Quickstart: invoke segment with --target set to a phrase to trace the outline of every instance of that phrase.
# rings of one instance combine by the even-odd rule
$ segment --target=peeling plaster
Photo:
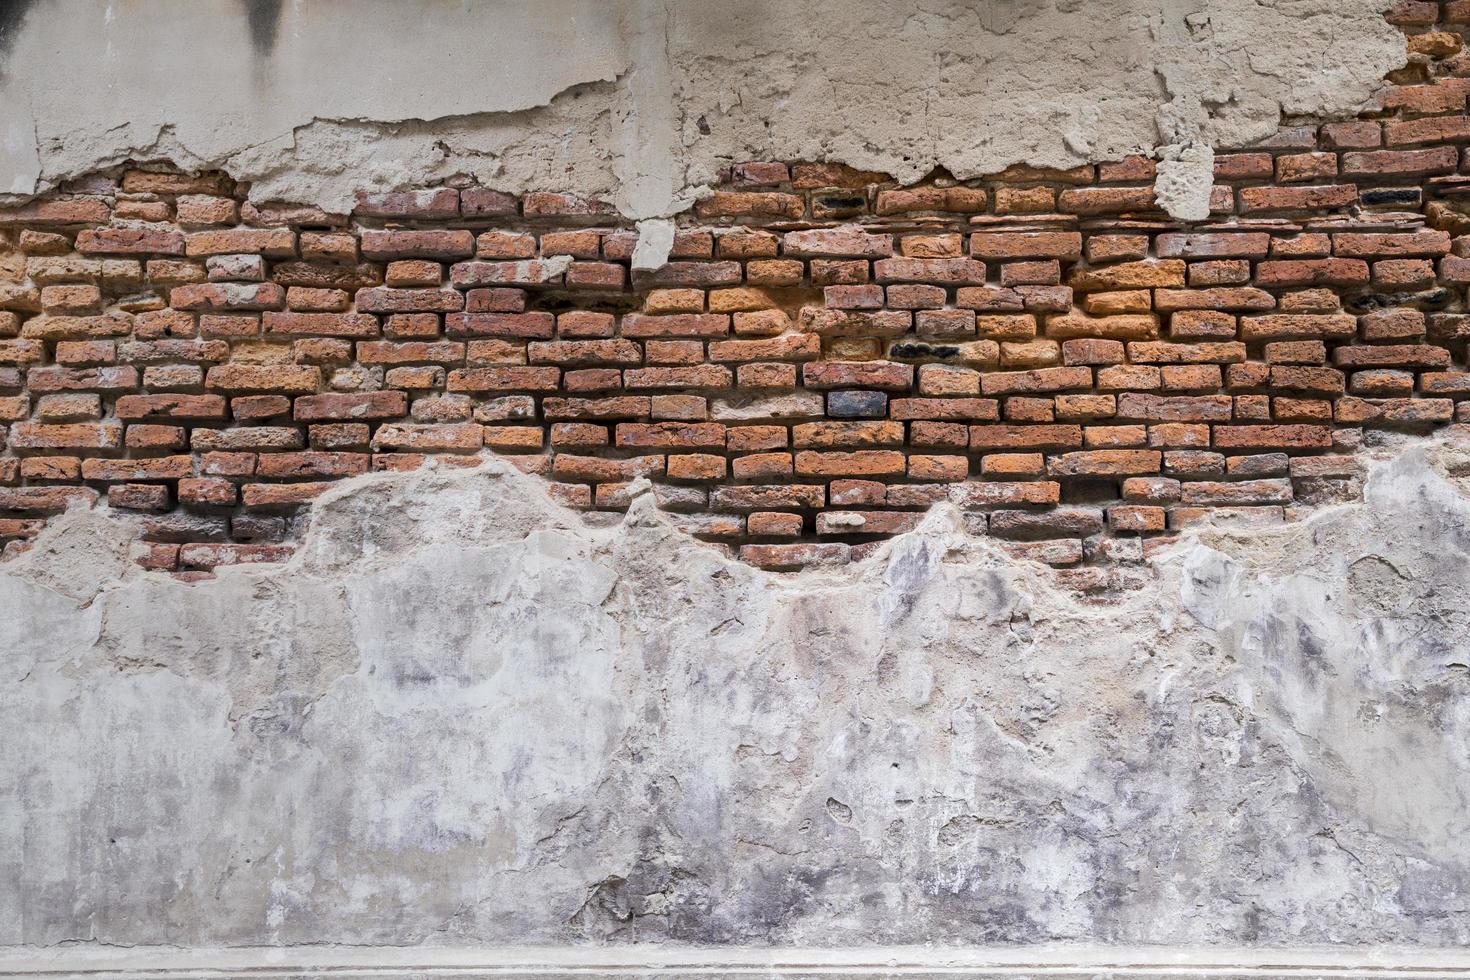
[[[1053,573],[971,536],[948,504],[859,564],[782,576],[746,566],[680,534],[644,493],[621,522],[602,527],[550,502],[539,481],[494,458],[476,472],[444,469],[356,478],[320,497],[300,553],[285,567],[224,569],[217,580],[190,585],[128,565],[132,521],[102,509],[57,518],[29,553],[0,567],[1,688],[0,801],[0,945],[542,944],[597,941],[753,945],[1104,943],[1463,947],[1470,938],[1470,806],[1469,443],[1453,435],[1379,451],[1363,500],[1276,529],[1208,529],[1186,536],[1116,598],[1092,601],[1059,587]]]
[[[557,189],[608,196],[631,219],[668,216],[688,206],[731,162],[753,158],[841,161],[912,183],[940,166],[962,179],[996,172],[1013,163],[1066,167],[1179,145],[1235,147],[1273,134],[1284,115],[1340,116],[1365,106],[1384,75],[1404,62],[1403,36],[1380,17],[1391,0],[850,0],[707,2],[562,0],[386,5],[357,0],[281,6],[267,46],[260,14],[248,19],[234,0],[36,0],[13,35],[0,91],[6,109],[0,187],[21,196],[126,159],[167,160],[186,168],[219,167],[253,182],[252,198],[303,201],[344,212],[357,189],[382,190],[465,176],[504,190]],[[1161,183],[1161,200],[1172,207],[1178,195]]]

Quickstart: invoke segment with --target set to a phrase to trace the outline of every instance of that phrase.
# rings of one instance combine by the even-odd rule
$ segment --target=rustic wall
[[[1363,106],[1386,72],[1403,63],[1402,37],[1379,17],[1390,0],[990,0],[671,3],[664,0],[494,0],[385,4],[362,0],[16,0],[9,8],[0,102],[7,107],[0,190],[24,195],[126,159],[166,159],[188,169],[223,169],[254,184],[254,200],[286,199],[346,212],[357,190],[394,190],[462,174],[507,191],[556,189],[609,196],[630,219],[660,216],[681,209],[732,160],[819,159],[879,170],[911,183],[941,165],[960,177],[980,176],[1018,162],[1064,168],[1166,146],[1234,146],[1274,133],[1284,113],[1345,113]]]
[[[1302,969],[1470,969],[1446,951],[1468,942],[1466,585],[1470,402],[1469,1],[997,0],[911,4],[426,4],[30,1],[4,10],[0,253],[0,719],[0,974],[124,969],[114,947],[322,947],[338,958],[280,970],[432,970],[420,961],[352,959],[345,946],[522,947],[635,942],[678,947],[1035,947],[1064,972],[1092,945],[1124,974],[1186,959],[1206,971],[1277,975],[1245,947],[1346,950]],[[178,977],[226,961],[204,958],[133,975]],[[1374,960],[1386,944],[1429,959]]]
[[[304,547],[284,568],[229,568],[195,585],[129,566],[126,521],[74,511],[35,549],[0,570],[4,672],[0,773],[11,813],[0,825],[0,943],[222,946],[312,943],[472,945],[619,942],[827,946],[916,943],[1463,947],[1470,937],[1466,835],[1470,724],[1466,637],[1470,447],[1463,443],[1387,458],[1369,474],[1366,501],[1275,529],[1194,536],[1134,576],[1126,595],[1087,602],[1042,566],[1010,560],[946,505],[862,564],[790,575],[760,571],[691,541],[642,496],[618,526],[591,528],[510,466],[366,476],[323,497]]]

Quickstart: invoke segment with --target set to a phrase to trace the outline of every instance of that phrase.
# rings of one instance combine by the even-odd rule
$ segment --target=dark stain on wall
[[[245,10],[250,33],[251,44],[257,55],[264,57],[269,55],[274,47],[284,0],[242,0]]]
[[[0,76],[6,71],[6,57],[19,34],[23,21],[33,4],[33,0],[0,0]]]

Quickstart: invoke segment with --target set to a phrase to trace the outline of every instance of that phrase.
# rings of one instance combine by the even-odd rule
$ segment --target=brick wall
[[[1411,59],[1382,96],[1382,110],[1355,121],[1289,126],[1258,148],[1218,156],[1211,221],[1184,227],[1154,208],[1152,162],[1140,158],[1058,172],[1019,167],[984,180],[905,187],[834,164],[755,162],[734,166],[725,185],[684,220],[667,267],[630,273],[635,234],[603,203],[548,191],[516,197],[473,186],[362,197],[351,217],[298,206],[253,205],[228,177],[122,169],[0,215],[0,541],[12,556],[70,501],[97,499],[148,514],[141,563],[188,576],[228,563],[281,560],[300,529],[302,507],[337,479],[425,463],[474,464],[484,446],[547,478],[556,497],[577,508],[623,509],[634,477],[652,477],[659,501],[690,531],[772,569],[847,560],[883,537],[911,528],[933,501],[956,500],[973,528],[1056,566],[1135,559],[1172,532],[1226,509],[1239,521],[1276,522],[1358,492],[1353,454],[1367,428],[1422,430],[1470,418],[1465,285],[1470,284],[1470,57],[1461,50],[1470,2],[1407,2],[1388,14],[1407,34]]]

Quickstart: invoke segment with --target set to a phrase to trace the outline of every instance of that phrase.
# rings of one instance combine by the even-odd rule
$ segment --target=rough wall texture
[[[1470,557],[1470,223],[1469,2],[1271,2],[576,4],[423,7],[319,3],[109,5],[39,1],[5,8],[6,179],[19,200],[0,213],[0,719],[0,947],[149,946],[673,943],[754,946],[1071,944],[1463,947],[1470,939],[1470,688],[1464,569]],[[391,68],[321,51],[326,30],[350,53],[386,25],[404,42]],[[505,29],[440,58],[488,16]],[[141,65],[157,102],[125,101]],[[190,43],[159,43],[158,9]]]
[[[0,573],[6,738],[0,744],[0,944],[448,944],[660,941],[773,945],[1043,942],[1462,946],[1469,941],[1470,683],[1466,650],[1470,451],[1463,444],[1391,458],[1370,473],[1365,500],[1282,528],[1193,536],[1157,560],[1123,599],[1081,602],[1042,566],[1010,560],[945,504],[862,564],[793,574],[763,572],[688,539],[643,494],[615,528],[593,529],[501,460],[482,469],[365,475],[322,498],[304,547],[283,569],[230,568],[192,585],[130,566],[126,524],[97,512],[73,512]]]
[[[606,202],[557,190],[514,195],[473,186],[361,195],[350,218],[309,206],[253,204],[229,177],[131,171],[85,178],[65,193],[0,212],[10,242],[0,320],[0,415],[11,424],[0,462],[0,536],[23,542],[44,515],[105,489],[113,506],[168,512],[147,527],[149,565],[192,573],[235,561],[278,560],[300,526],[286,518],[338,477],[418,465],[430,454],[512,453],[572,505],[620,509],[634,476],[659,477],[661,499],[690,529],[771,568],[848,559],[852,545],[910,528],[940,498],[964,504],[976,529],[1019,541],[1014,549],[1062,566],[1106,556],[1101,533],[1163,535],[1224,506],[1242,520],[1281,520],[1293,505],[1335,500],[1354,489],[1351,454],[1366,427],[1422,428],[1469,417],[1464,286],[1469,280],[1459,141],[1470,137],[1459,33],[1432,30],[1439,8],[1396,12],[1414,23],[1413,61],[1372,118],[1284,129],[1259,148],[1212,157],[1215,186],[1203,185],[1208,222],[1178,225],[1157,209],[1155,163],[1143,157],[1058,171],[1019,166],[984,180],[937,179],[908,187],[836,164],[742,163],[644,262],[644,239]]]
[[[1400,36],[1379,18],[1388,0],[862,0],[703,2],[560,0],[386,4],[355,0],[287,4],[281,0],[30,0],[12,3],[0,99],[8,108],[0,190],[26,195],[125,159],[170,160],[187,169],[221,168],[252,182],[256,201],[286,199],[346,212],[356,190],[391,190],[464,174],[508,191],[554,189],[609,196],[630,219],[680,211],[733,160],[818,159],[883,171],[911,183],[939,166],[969,178],[1021,163],[1067,168],[1169,145],[1235,146],[1274,133],[1284,114],[1346,114],[1366,103],[1384,74],[1404,61]]]

